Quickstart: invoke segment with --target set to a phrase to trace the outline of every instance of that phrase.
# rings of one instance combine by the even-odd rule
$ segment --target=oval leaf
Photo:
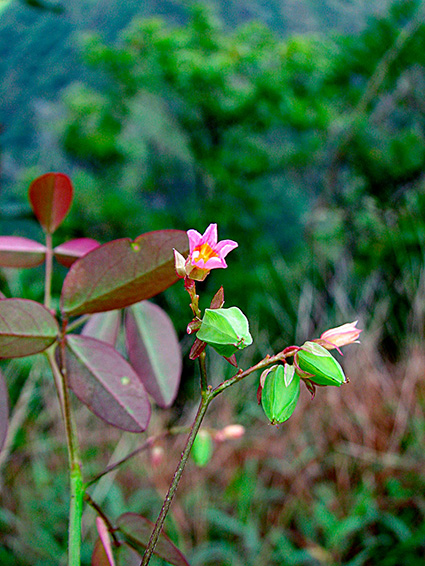
[[[146,300],[127,309],[125,325],[128,355],[130,362],[138,374],[145,387],[159,406],[165,408],[171,406],[177,394],[182,370],[182,355],[176,332],[168,315],[158,306]]]
[[[62,222],[69,211],[72,202],[73,194],[73,189],[71,181],[67,175],[60,173],[51,172],[43,175],[34,180],[31,184],[29,190],[29,199],[34,212],[40,224],[45,231],[52,234]]]
[[[71,268],[64,282],[61,299],[61,309],[65,316],[69,316],[99,312],[126,307],[142,300],[150,298],[164,290],[178,280],[174,267],[173,248],[188,250],[188,239],[185,232],[177,230],[163,230],[140,235],[134,242],[127,238],[112,241],[92,251],[75,263]]]
[[[58,262],[68,268],[78,259],[82,257],[94,249],[101,245],[95,240],[91,238],[77,238],[79,239],[74,239],[57,246],[53,251]]]
[[[140,432],[146,429],[150,418],[150,406],[147,394],[138,376],[128,362],[110,345],[91,337],[74,335],[67,335],[66,340],[66,368],[68,373],[69,385],[79,399],[95,414],[113,426],[132,432]]]
[[[114,562],[110,562],[104,546],[100,538],[98,538],[95,543],[91,559],[91,566],[111,566],[115,566]]]
[[[8,426],[8,417],[9,413],[8,404],[8,393],[4,377],[0,371],[0,451],[3,447],[7,436]]]
[[[96,543],[92,556],[92,560],[91,562],[92,566],[115,566],[114,557],[113,558],[112,547],[109,533],[105,522],[99,515],[96,519],[96,525],[99,536],[99,539]]]
[[[117,551],[117,560],[118,566],[140,566],[142,558],[142,555],[126,544],[122,544]]]
[[[117,340],[121,322],[121,310],[115,310],[102,313],[97,313],[92,315],[84,326],[81,333],[82,335],[96,338],[113,346],[115,346]]]
[[[151,521],[135,513],[125,513],[119,517],[117,522],[119,529],[124,535],[128,541],[141,547],[146,548],[150,538],[154,525]],[[154,551],[156,555],[175,566],[190,566],[182,553],[171,541],[167,535],[161,533]]]
[[[28,268],[35,267],[43,263],[45,258],[46,247],[38,242],[23,237],[7,236],[0,236],[0,266],[4,267],[21,268]]]
[[[48,348],[57,338],[59,330],[56,320],[45,307],[34,301],[23,299],[13,299],[4,299],[0,301],[0,358],[12,358],[26,356],[41,352]]]

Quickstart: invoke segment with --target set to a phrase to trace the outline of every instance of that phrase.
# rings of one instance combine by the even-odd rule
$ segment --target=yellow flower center
[[[219,255],[212,249],[208,243],[205,243],[199,246],[198,246],[193,250],[192,254],[192,258],[193,262],[198,263],[201,259],[205,262],[214,257],[219,257]]]

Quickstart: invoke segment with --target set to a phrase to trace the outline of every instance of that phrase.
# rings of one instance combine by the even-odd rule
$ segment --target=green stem
[[[45,270],[45,287],[44,306],[48,309],[50,309],[51,301],[51,289],[53,266],[53,255],[52,236],[50,233],[46,233],[46,247]]]
[[[70,484],[69,536],[68,539],[68,566],[80,566],[81,542],[81,523],[83,503],[85,488],[82,477],[82,472],[80,464],[79,445],[71,407],[67,377],[63,361],[64,359],[64,342],[62,339],[61,346],[61,368],[59,368],[52,349],[48,351],[48,358],[55,380],[65,426],[68,453]]]
[[[159,537],[173,498],[176,491],[190,453],[194,441],[201,424],[209,405],[213,398],[212,389],[210,387],[202,393],[202,398],[195,419],[193,423],[178,465],[173,478],[154,528],[140,566],[147,566],[150,560]]]

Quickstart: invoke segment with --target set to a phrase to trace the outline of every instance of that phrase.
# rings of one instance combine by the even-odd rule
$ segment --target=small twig
[[[128,454],[128,455],[116,462],[114,462],[106,467],[103,471],[85,484],[87,488],[91,486],[107,474],[115,470],[135,456],[150,448],[152,446],[159,440],[170,436],[189,432],[189,427],[174,427],[166,431],[157,435],[150,437],[140,446]]]
[[[109,520],[100,507],[92,498],[88,493],[84,493],[84,499],[96,512],[104,521],[108,529],[108,531],[113,539],[113,544],[118,547],[120,543],[115,533],[115,529]]]

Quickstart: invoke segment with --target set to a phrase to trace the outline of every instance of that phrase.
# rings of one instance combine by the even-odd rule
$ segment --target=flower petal
[[[238,247],[238,243],[234,241],[230,240],[225,240],[221,241],[215,246],[214,251],[220,255],[221,257],[225,257],[229,252]]]
[[[187,234],[189,239],[190,250],[190,254],[192,254],[193,250],[199,245],[200,245],[202,239],[202,235],[197,231],[193,229],[187,230]]]
[[[213,257],[209,259],[204,263],[203,263],[202,267],[206,269],[222,268],[226,268],[227,266],[226,262],[225,262],[224,258],[220,257]],[[201,267],[200,262],[197,266]]]
[[[217,229],[217,225],[218,224],[214,223],[209,225],[204,234],[202,237],[201,243],[207,243],[211,246],[210,247],[214,249],[217,244],[218,234]]]

